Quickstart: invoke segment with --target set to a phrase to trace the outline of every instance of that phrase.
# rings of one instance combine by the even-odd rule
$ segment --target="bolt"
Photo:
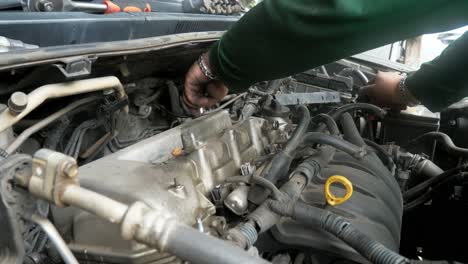
[[[8,106],[11,113],[16,115],[17,114],[21,113],[27,106],[28,102],[28,95],[22,92],[14,92],[10,97],[8,101]]]
[[[43,0],[38,3],[38,7],[39,11],[45,12],[49,12],[54,11],[54,6],[52,2],[45,0]]]
[[[64,173],[67,177],[72,178],[73,178],[77,176],[78,174],[78,168],[76,164],[71,162],[68,162],[64,165],[63,170]]]
[[[186,187],[183,185],[178,183],[177,179],[175,177],[174,179],[174,183],[173,188],[178,191],[180,191],[184,189]]]

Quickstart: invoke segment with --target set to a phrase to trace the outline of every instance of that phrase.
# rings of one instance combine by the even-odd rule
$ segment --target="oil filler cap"
[[[329,177],[325,183],[325,195],[326,201],[329,205],[334,206],[339,205],[343,203],[349,199],[352,195],[353,191],[353,187],[352,184],[346,177],[338,175],[334,175],[334,176]],[[341,197],[337,197],[331,192],[330,188],[332,184],[338,184],[344,187],[345,191],[346,191],[345,195]]]

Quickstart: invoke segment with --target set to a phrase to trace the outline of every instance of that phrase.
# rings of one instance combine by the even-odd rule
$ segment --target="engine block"
[[[268,139],[262,135],[263,119],[253,118],[233,125],[227,111],[220,112],[197,119],[150,138],[121,151],[80,167],[80,180],[82,186],[127,204],[137,201],[142,201],[153,208],[163,207],[168,209],[184,223],[190,225],[206,225],[208,229],[216,209],[207,197],[216,186],[225,182],[225,178],[241,174],[239,168],[243,163],[254,160],[263,153]],[[110,224],[93,215],[77,209],[58,209],[53,211],[57,220],[63,228],[62,232],[67,230],[73,234],[71,248],[79,259],[110,262],[111,263],[160,263],[167,263],[172,257],[156,253],[154,249],[150,249],[140,244],[122,239],[117,225]]]

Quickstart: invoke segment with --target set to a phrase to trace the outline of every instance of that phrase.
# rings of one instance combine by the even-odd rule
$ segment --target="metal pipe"
[[[369,79],[367,77],[362,71],[358,69],[354,69],[353,71],[359,76],[365,86],[368,82],[369,84]]]
[[[83,2],[69,1],[73,4],[71,4],[71,10],[69,11],[78,11],[82,12],[99,13],[103,13],[107,10],[107,6],[106,4],[92,3],[85,3]]]
[[[48,99],[93,92],[101,90],[112,89],[116,90],[120,99],[126,98],[126,96],[124,88],[120,82],[119,79],[113,76],[103,77],[56,84],[50,84],[39,87],[27,95],[27,105],[22,111],[16,114],[6,110],[0,113],[0,132],[4,131],[7,128],[15,124],[39,106]],[[128,112],[128,106],[123,110]]]
[[[89,103],[93,101],[98,99],[100,97],[89,97],[74,102],[58,111],[50,115],[44,119],[36,123],[30,127],[24,130],[5,150],[7,153],[11,154],[16,151],[16,149],[20,146],[33,134],[45,127],[59,118],[64,115],[78,107]]]
[[[113,223],[121,223],[128,209],[128,206],[124,204],[92,191],[80,187],[76,185],[71,184],[66,186],[62,194],[61,199],[63,203],[78,207],[92,214],[96,215],[105,219]]]
[[[35,214],[33,214],[30,219],[32,221],[40,226],[47,235],[58,251],[62,258],[66,264],[79,264],[79,263],[70,250],[67,245],[54,226],[49,220],[45,218]]]
[[[247,92],[245,92],[238,95],[216,108],[205,112],[204,115],[209,114],[220,111],[226,107],[233,103],[237,100],[247,95]]]

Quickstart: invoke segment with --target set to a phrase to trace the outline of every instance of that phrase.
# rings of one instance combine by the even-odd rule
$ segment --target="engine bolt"
[[[67,162],[64,166],[63,171],[66,176],[70,178],[73,178],[77,176],[78,174],[78,169],[77,165],[71,162]]]

